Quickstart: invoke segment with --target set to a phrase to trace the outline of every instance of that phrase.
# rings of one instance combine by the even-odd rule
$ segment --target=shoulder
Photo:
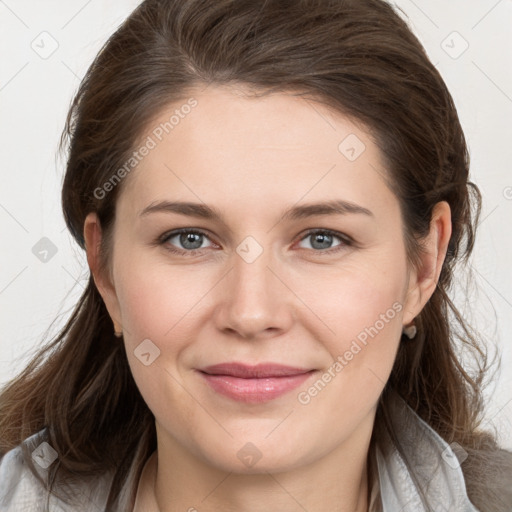
[[[44,479],[41,483],[28,466],[23,451],[23,443],[0,456],[0,510],[7,512],[22,511],[32,511],[36,512],[43,509],[43,505],[45,500],[46,488],[44,484]],[[26,446],[35,441],[43,433],[41,432],[25,440]]]
[[[392,494],[397,490],[402,492],[403,496],[409,494],[409,489],[403,489],[402,481],[411,479],[409,488],[421,490],[428,503],[436,505],[441,500],[441,505],[451,504],[451,510],[474,512],[512,512],[512,452],[497,446],[493,436],[483,432],[474,447],[462,446],[455,442],[449,444],[428,424],[421,418],[399,396],[392,396],[390,400],[390,429],[385,431],[383,442],[385,461],[382,465],[383,473],[387,472],[392,485],[384,489]],[[422,510],[419,504],[416,510]]]
[[[90,512],[90,510],[103,510],[107,499],[111,481],[110,475],[103,475],[93,478],[74,479],[73,483],[61,484],[58,479],[49,492],[50,468],[54,463],[58,463],[58,455],[48,442],[47,431],[44,429],[25,439],[22,443],[11,450],[0,456],[0,512],[43,512],[47,510],[54,512]]]
[[[389,425],[382,431],[377,448],[377,458],[379,477],[382,490],[383,503],[389,510],[441,510],[445,507],[458,512],[478,512],[468,495],[461,465],[464,454],[460,453],[455,444],[449,445],[398,396],[392,396],[389,402]]]

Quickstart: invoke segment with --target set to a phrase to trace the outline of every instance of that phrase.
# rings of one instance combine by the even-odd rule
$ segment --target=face
[[[317,103],[282,93],[255,99],[222,87],[207,87],[192,95],[196,102],[167,133],[154,130],[170,119],[179,104],[161,113],[141,139],[156,142],[126,179],[117,204],[111,260],[112,290],[101,289],[111,316],[122,326],[128,359],[136,384],[155,417],[159,441],[190,452],[203,461],[227,471],[276,471],[304,466],[346,445],[371,429],[377,402],[391,371],[403,326],[416,315],[412,275],[407,265],[398,200],[383,179],[385,171],[378,148],[364,129]],[[261,458],[253,469],[245,456]],[[241,364],[209,369],[225,363]]]

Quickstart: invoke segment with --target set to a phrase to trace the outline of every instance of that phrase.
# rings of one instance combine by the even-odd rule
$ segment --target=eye
[[[162,235],[158,240],[158,244],[163,245],[165,249],[173,253],[184,255],[193,255],[203,249],[210,247],[218,247],[216,244],[212,243],[208,235],[204,232],[200,230],[188,228],[182,228]],[[300,240],[298,244],[306,242],[301,248],[310,249],[317,253],[328,254],[341,250],[353,244],[351,238],[346,235],[331,230],[323,229],[316,229],[308,231]],[[208,245],[203,245],[206,241]],[[337,239],[338,243],[334,243]]]
[[[347,236],[330,230],[320,229],[313,230],[310,230],[301,240],[300,242],[309,241],[305,248],[303,245],[302,248],[311,249],[315,250],[317,252],[334,252],[342,249],[346,246],[350,246],[352,243],[351,239]],[[333,244],[336,239],[341,243]]]
[[[160,243],[165,246],[167,250],[181,254],[188,253],[193,253],[207,247],[213,246],[206,233],[199,230],[184,228],[166,234],[161,237]],[[210,241],[210,245],[203,246],[204,241]]]

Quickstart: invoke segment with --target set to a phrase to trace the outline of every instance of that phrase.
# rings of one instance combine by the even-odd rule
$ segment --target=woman
[[[62,142],[70,149],[61,199],[68,228],[86,253],[92,277],[64,331],[0,394],[0,504],[5,510],[208,511],[218,510],[351,511],[510,511],[512,455],[498,447],[493,435],[478,428],[483,416],[481,385],[488,366],[484,349],[447,296],[457,263],[472,254],[481,193],[468,179],[468,152],[452,98],[417,39],[388,4],[380,0],[244,1],[145,0],[109,40],[91,66],[72,104]],[[460,341],[480,369],[474,376],[461,365]]]

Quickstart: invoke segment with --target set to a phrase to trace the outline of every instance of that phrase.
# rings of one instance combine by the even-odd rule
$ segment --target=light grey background
[[[65,162],[55,153],[68,107],[83,75],[102,44],[139,2],[135,0],[37,0],[0,0],[0,136],[1,146],[0,227],[1,231],[0,274],[0,385],[13,377],[25,364],[29,355],[42,341],[44,333],[55,317],[60,316],[50,332],[54,335],[67,318],[87,279],[88,271],[84,256],[65,229],[60,206],[60,187]],[[502,369],[486,390],[488,408],[484,426],[495,425],[500,433],[502,444],[512,450],[512,289],[510,221],[512,217],[512,144],[510,124],[512,117],[512,0],[398,0],[410,23],[451,90],[466,134],[472,158],[471,176],[485,196],[474,257],[471,262],[476,286],[467,292],[454,290],[455,301],[467,317],[483,334],[497,343],[502,355]],[[50,239],[54,249],[38,245],[43,237]],[[467,296],[472,310],[464,306]]]

